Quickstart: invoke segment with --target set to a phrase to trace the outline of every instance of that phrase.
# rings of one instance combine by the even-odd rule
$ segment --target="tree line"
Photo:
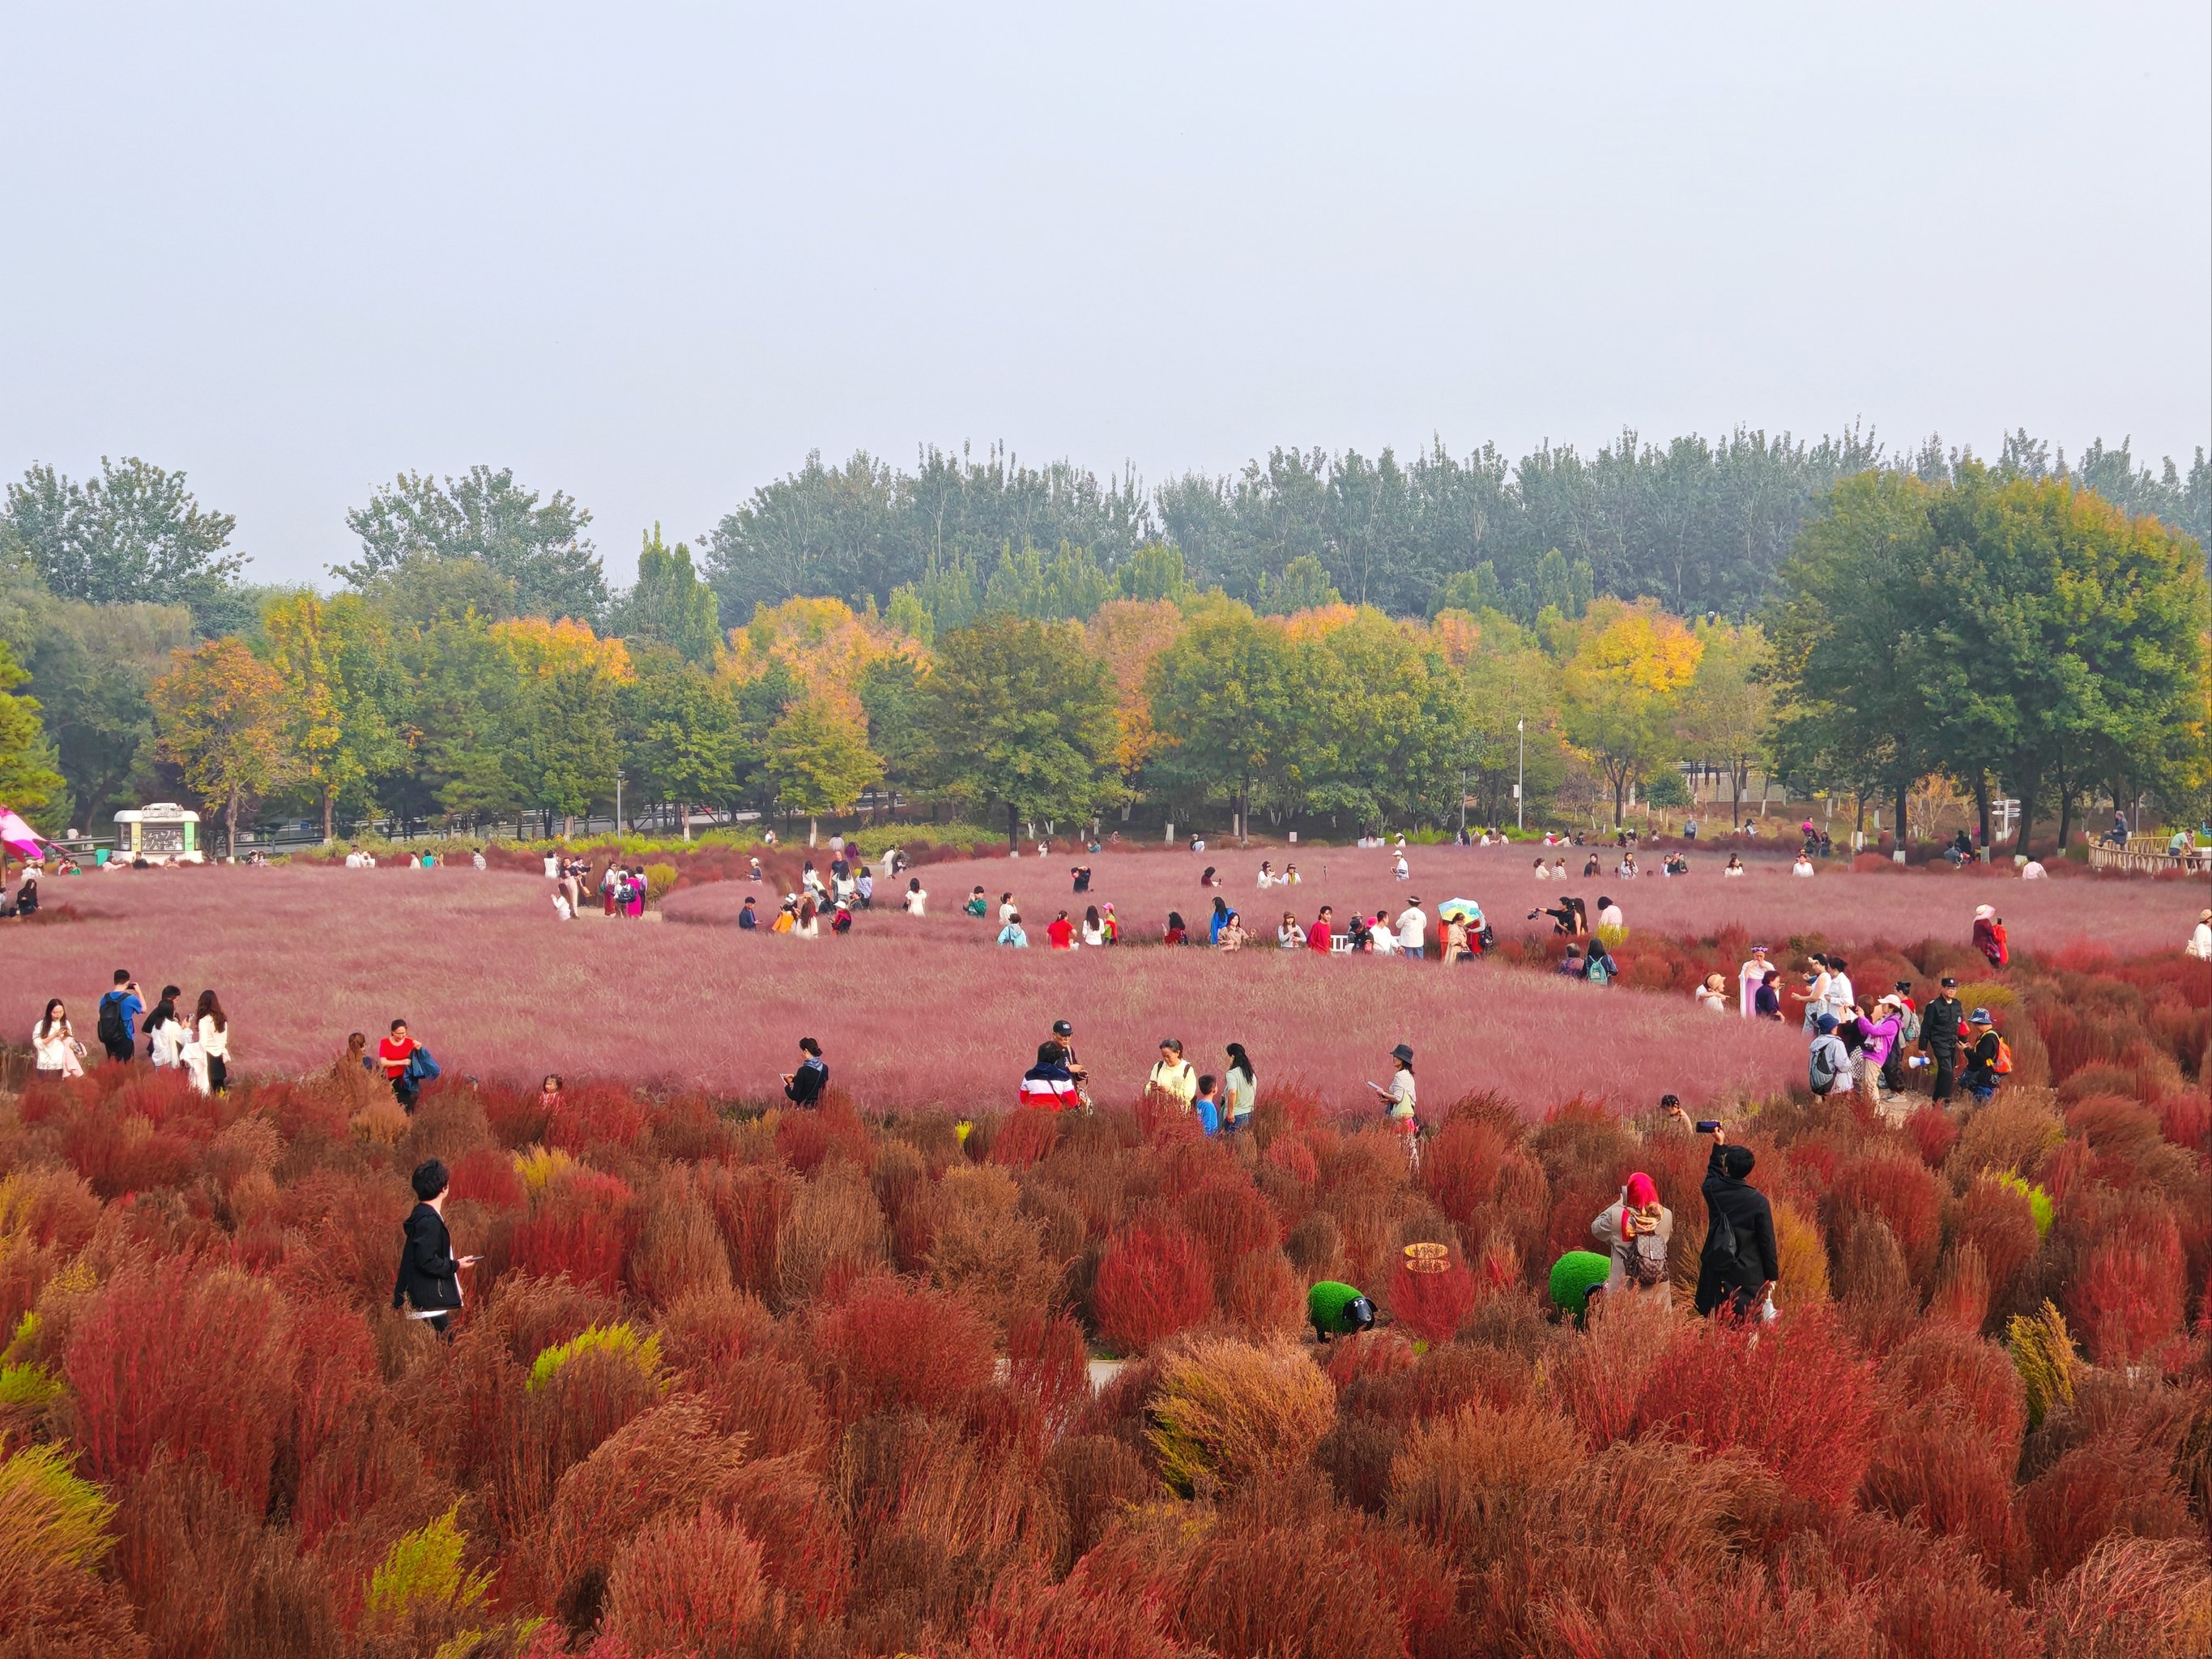
[[[1679,799],[1681,763],[1782,771],[1803,787],[1894,806],[1920,778],[1942,775],[1986,804],[1993,790],[2055,809],[2064,829],[2083,800],[2155,796],[2181,810],[2205,789],[2205,584],[2202,545],[2160,518],[2128,511],[2017,434],[1993,467],[1927,446],[1911,465],[1863,469],[1813,495],[1755,605],[1696,611],[1607,587],[1588,536],[1500,574],[1493,559],[1450,574],[1435,605],[1393,616],[1331,551],[1301,550],[1233,592],[1204,532],[1164,539],[1134,483],[925,456],[947,554],[928,553],[920,579],[848,596],[787,592],[811,566],[799,559],[740,612],[727,605],[730,520],[702,556],[648,535],[632,588],[609,590],[581,507],[486,469],[438,482],[407,474],[349,516],[362,545],[337,593],[240,588],[225,517],[201,512],[177,477],[131,461],[80,487],[34,468],[0,520],[0,798],[58,828],[183,785],[227,816],[300,809],[336,832],[367,819],[545,827],[624,801],[821,815],[884,787],[979,815],[1081,823],[1135,809],[1365,825],[1510,817],[1517,778],[1539,813],[1622,815],[1629,801]],[[996,514],[1041,530],[1119,527],[1045,555],[1029,534],[979,561]],[[913,502],[896,476],[855,463],[843,475],[859,497]],[[1287,494],[1353,470],[1310,456],[1281,474]]]

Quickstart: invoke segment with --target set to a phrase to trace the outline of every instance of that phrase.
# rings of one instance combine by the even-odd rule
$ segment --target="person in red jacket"
[[[1996,915],[1993,906],[1984,904],[1976,908],[1972,933],[1972,943],[1994,968],[2002,969],[2008,964],[2008,940],[2002,919]]]
[[[1332,925],[1333,908],[1323,904],[1319,911],[1315,922],[1307,933],[1307,942],[1310,948],[1321,954],[1328,954],[1332,948]]]
[[[1073,927],[1066,911],[1062,909],[1048,927],[1047,931],[1051,950],[1070,950],[1073,948]]]
[[[392,1021],[389,1035],[378,1044],[378,1056],[386,1080],[398,1103],[411,1115],[415,1108],[419,1091],[410,1073],[410,1063],[419,1045],[411,1036],[403,1018]]]

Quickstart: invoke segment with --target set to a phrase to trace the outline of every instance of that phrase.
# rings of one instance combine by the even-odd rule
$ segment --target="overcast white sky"
[[[1164,475],[1233,466],[1273,444],[1474,447],[1756,426],[1814,434],[1860,417],[1899,444],[1935,430],[1987,452],[2015,423],[2075,447],[2100,433],[2151,459],[2212,441],[2212,24],[2203,0],[2169,4],[1506,5],[1066,7],[0,5],[0,477],[45,459],[76,476],[129,453],[188,471],[203,503],[234,513],[257,578],[301,580],[352,551],[342,513],[398,471],[504,465],[589,507],[611,575],[627,580],[645,524],[689,538],[815,447],[835,459],[861,446],[906,465],[923,440]]]

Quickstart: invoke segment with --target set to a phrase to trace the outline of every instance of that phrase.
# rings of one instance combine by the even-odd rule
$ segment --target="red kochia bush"
[[[1877,1147],[1849,1162],[1839,1170],[1832,1196],[1838,1212],[1853,1209],[1873,1214],[1888,1224],[1916,1285],[1925,1285],[1935,1267],[1941,1242],[1942,1187],[1934,1174],[1916,1157],[1892,1147]]]
[[[957,1413],[991,1381],[995,1361],[994,1333],[988,1322],[963,1298],[880,1275],[860,1282],[816,1325],[814,1335],[825,1401],[840,1421],[848,1424],[879,1412],[908,1409],[939,1413]]]
[[[476,1201],[494,1211],[520,1209],[526,1199],[522,1180],[511,1157],[500,1150],[479,1147],[463,1153],[452,1167],[449,1195],[452,1200]]]
[[[617,1288],[634,1229],[632,1192],[627,1183],[616,1176],[580,1166],[552,1182],[541,1195],[532,1214],[515,1227],[510,1245],[514,1267],[545,1278],[565,1274],[579,1285],[609,1290]]]
[[[70,1333],[62,1370],[72,1391],[72,1439],[81,1452],[79,1473],[103,1482],[144,1471],[160,1447],[204,1455],[216,1474],[258,1514],[265,1507],[276,1443],[291,1414],[295,1368],[291,1309],[268,1282],[184,1258],[172,1258],[150,1266],[132,1264],[119,1270],[77,1317]]]
[[[1107,1246],[1092,1288],[1092,1308],[1098,1331],[1108,1341],[1126,1352],[1141,1352],[1166,1338],[1204,1321],[1214,1310],[1212,1268],[1202,1245],[1185,1229],[1171,1223],[1136,1223],[1122,1230]]]
[[[1499,1177],[1510,1148],[1503,1134],[1491,1124],[1475,1119],[1456,1118],[1448,1121],[1423,1151],[1419,1178],[1426,1193],[1448,1218],[1462,1225],[1468,1224],[1479,1206],[1490,1201],[1496,1194]]]
[[[1051,1154],[1060,1139],[1058,1114],[1031,1110],[1012,1111],[1000,1121],[991,1139],[988,1162],[1013,1168],[1030,1168]]]
[[[2107,1239],[2094,1247],[2081,1273],[2065,1289],[2066,1309],[2075,1327],[2084,1332],[2091,1358],[2100,1364],[2129,1364],[2142,1358],[2166,1340],[2179,1335],[2185,1297],[2185,1263],[2178,1232],[2169,1217],[2160,1214],[2140,1217],[2124,1236]]]
[[[1872,1368],[1851,1350],[1829,1310],[1796,1312],[1777,1326],[1716,1319],[1694,1324],[1674,1341],[1656,1364],[1636,1406],[1636,1426],[1640,1432],[1675,1432],[1714,1453],[1737,1448],[1768,1464],[1797,1495],[1831,1504],[1844,1504],[1856,1489],[1875,1447],[1876,1393]]]
[[[759,1546],[737,1528],[707,1512],[690,1517],[674,1517],[644,1527],[618,1552],[608,1582],[606,1633],[638,1654],[735,1652],[752,1635],[767,1604]]]
[[[1395,1322],[1435,1347],[1450,1341],[1474,1304],[1478,1286],[1473,1275],[1455,1252],[1443,1273],[1415,1272],[1402,1255],[1393,1271],[1387,1291],[1388,1308]]]

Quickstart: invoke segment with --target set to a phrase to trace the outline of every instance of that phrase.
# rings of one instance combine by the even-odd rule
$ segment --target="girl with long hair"
[[[202,991],[197,1003],[194,1022],[194,1038],[202,1055],[201,1064],[194,1068],[195,1081],[205,1093],[222,1095],[228,1091],[228,1022],[216,990],[210,988]]]

